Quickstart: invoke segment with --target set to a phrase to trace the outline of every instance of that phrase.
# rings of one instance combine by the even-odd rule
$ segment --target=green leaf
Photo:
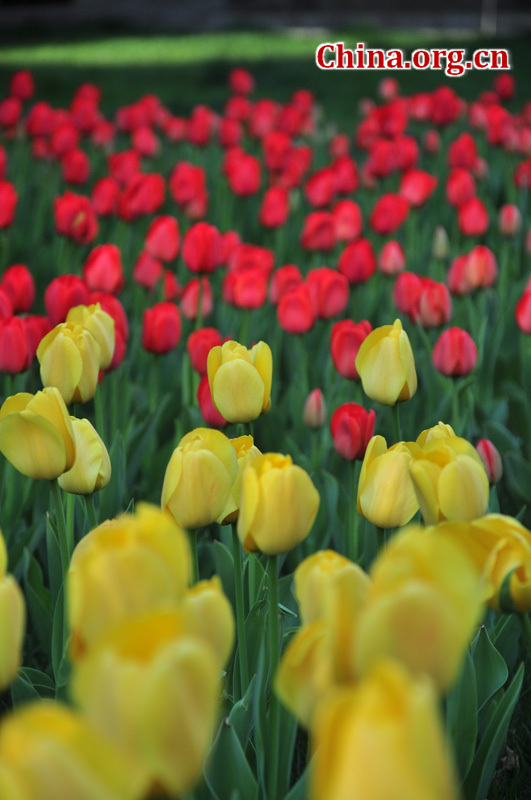
[[[297,721],[293,715],[285,708],[280,703],[279,740],[278,789],[278,797],[284,797],[288,789],[290,780],[292,763],[297,731]]]
[[[25,551],[25,574],[24,585],[26,601],[36,634],[43,651],[49,658],[52,634],[52,617],[50,593],[44,586],[41,567],[34,557],[27,551]]]
[[[252,704],[255,688],[256,674],[252,679],[246,692],[245,696],[234,705],[228,717],[228,721],[235,731],[242,747],[245,751],[252,731],[254,722],[253,715],[253,704]]]
[[[488,724],[477,751],[470,770],[464,785],[464,793],[467,798],[475,798],[475,800],[485,800],[495,771],[497,762],[506,738],[511,718],[520,693],[524,675],[524,666],[522,662],[511,684],[498,704]]]
[[[476,675],[478,710],[479,712],[488,701],[505,683],[509,674],[507,666],[503,658],[491,641],[486,628],[482,625],[471,646]]]
[[[56,606],[62,583],[62,571],[61,558],[57,535],[55,527],[49,515],[46,522],[46,542],[47,554],[48,572],[50,587],[51,601],[52,607]]]
[[[143,457],[149,445],[155,437],[156,431],[161,418],[172,400],[171,395],[165,395],[157,406],[153,414],[147,416],[145,423],[141,425],[137,436],[126,442],[127,446],[127,460],[128,464],[127,477],[127,486],[131,486],[134,482],[140,469]]]
[[[516,494],[527,503],[531,501],[531,468],[522,456],[516,453],[512,452],[507,454],[504,459],[504,467],[507,483],[511,491]]]
[[[210,790],[217,800],[226,800],[230,798],[237,800],[258,800],[258,783],[252,772],[234,728],[225,719],[221,725],[207,762],[205,773],[205,779]]]
[[[492,642],[505,661],[511,673],[516,667],[520,652],[519,640],[521,631],[520,623],[517,614],[507,614],[505,615],[499,615],[492,636]]]
[[[112,519],[123,507],[126,488],[126,462],[122,436],[121,432],[117,432],[114,440],[109,452],[109,456],[111,463],[111,478],[109,484],[99,494],[99,520]]]
[[[234,610],[236,606],[234,582],[234,562],[232,554],[226,546],[215,539],[214,544],[214,555],[216,567],[216,571],[220,578],[222,583],[224,593],[229,599]]]
[[[247,641],[249,672],[250,678],[254,675],[257,669],[260,651],[265,635],[268,612],[268,606],[267,599],[265,598],[256,603],[248,615],[245,622],[245,633]]]
[[[11,698],[14,707],[30,702],[41,699],[39,693],[28,678],[21,673],[19,673],[11,686]]]
[[[460,777],[464,780],[471,766],[475,750],[477,734],[477,689],[474,662],[468,650],[461,674],[457,683],[447,697],[446,711],[447,729],[447,735],[453,745]]]
[[[62,585],[58,595],[55,608],[53,622],[51,651],[52,659],[52,667],[57,689],[60,689],[66,685],[68,680],[70,666],[66,653],[67,649],[66,632],[66,623],[64,609],[64,590]]]
[[[291,789],[284,799],[286,800],[306,800],[309,787],[309,769],[306,769],[295,785]]]

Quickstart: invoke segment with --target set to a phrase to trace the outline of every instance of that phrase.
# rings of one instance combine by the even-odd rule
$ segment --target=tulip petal
[[[48,420],[29,411],[23,411],[17,414],[10,414],[0,419],[0,451],[17,470],[28,477],[51,480],[62,474],[66,467],[66,457],[65,444],[59,432]]]
[[[251,359],[262,379],[264,384],[264,403],[263,412],[268,411],[271,405],[270,397],[271,393],[273,365],[271,349],[267,343],[261,341],[254,346],[250,352]]]
[[[459,456],[456,460],[451,462],[443,469],[439,479],[439,500],[442,514],[448,519],[472,520],[485,514],[488,506],[489,494],[489,483],[484,467],[479,465],[476,460],[468,456]]]
[[[414,515],[418,509],[418,503],[409,471],[411,456],[407,453],[395,451],[390,451],[371,462],[366,472],[364,484],[360,480],[361,491],[359,497],[359,504],[362,514],[377,526],[384,528],[392,528],[406,524]]]
[[[367,395],[378,402],[388,405],[395,405],[405,385],[407,376],[401,361],[398,340],[394,337],[388,337],[380,340],[377,346],[369,348],[358,366],[359,353],[356,363],[361,378],[364,391]],[[371,333],[365,342],[369,340]]]
[[[212,387],[212,399],[217,409],[228,422],[249,422],[261,415],[264,405],[265,389],[263,380],[256,368],[251,364],[241,359],[237,359],[222,364],[215,375]]]

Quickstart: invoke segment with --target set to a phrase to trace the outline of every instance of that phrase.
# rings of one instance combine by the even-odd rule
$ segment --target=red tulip
[[[404,173],[401,180],[399,192],[401,196],[405,198],[410,205],[414,207],[420,207],[427,201],[434,191],[438,182],[437,178],[422,170],[416,169],[411,169]]]
[[[446,195],[449,203],[459,208],[475,196],[476,185],[473,176],[466,170],[461,168],[457,168],[451,171],[446,183]]]
[[[175,274],[170,269],[166,268],[163,273],[163,296],[166,301],[175,301],[180,298],[181,290]]]
[[[13,222],[18,199],[18,195],[13,185],[9,182],[4,180],[0,180],[0,230],[11,226]]]
[[[241,197],[247,197],[256,194],[260,188],[261,180],[261,168],[260,161],[255,157],[245,152],[239,148],[234,148],[228,153],[234,153],[234,157],[230,159],[224,171],[231,189],[233,193]]]
[[[111,154],[108,158],[108,167],[110,174],[122,187],[126,187],[140,172],[141,162],[139,153],[133,150],[120,152]]]
[[[192,332],[189,336],[187,342],[187,349],[192,366],[200,375],[206,375],[207,371],[207,362],[208,354],[213,347],[221,345],[223,340],[220,333],[214,327],[205,327]]]
[[[146,157],[150,157],[155,156],[159,148],[158,138],[151,127],[147,125],[136,128],[133,132],[131,139],[132,148],[141,156]]]
[[[115,332],[119,330],[126,341],[129,336],[129,327],[126,313],[120,301],[113,294],[106,292],[97,290],[90,293],[90,304],[99,303],[102,309],[114,319],[115,325]]]
[[[305,402],[303,413],[303,421],[306,426],[312,430],[317,430],[323,427],[326,421],[327,413],[327,406],[322,392],[319,388],[315,388],[308,396]]]
[[[19,70],[12,77],[9,86],[9,90],[10,94],[24,101],[30,99],[34,93],[34,80],[30,71],[26,70]]]
[[[349,241],[360,236],[363,226],[363,222],[361,210],[358,204],[348,199],[344,199],[337,202],[333,207],[332,212],[336,226],[336,236],[339,241]]]
[[[238,146],[243,138],[244,132],[241,124],[237,119],[226,117],[221,120],[218,134],[220,143],[222,147],[227,148]]]
[[[47,136],[51,133],[53,126],[53,120],[54,114],[53,110],[49,104],[41,101],[35,104],[30,110],[26,119],[25,126],[26,132],[30,137],[39,136]]]
[[[517,206],[510,204],[504,204],[500,210],[498,220],[498,227],[503,236],[514,237],[520,232],[522,225],[522,216]]]
[[[178,163],[171,172],[169,179],[169,185],[171,196],[178,205],[182,206],[186,206],[195,200],[200,195],[206,191],[206,175],[203,168],[183,161]]]
[[[333,413],[330,423],[334,446],[338,453],[345,459],[351,461],[356,459],[363,460],[368,443],[373,436],[375,417],[375,410],[368,411],[356,403],[345,403]]]
[[[498,483],[503,475],[503,466],[501,457],[499,452],[493,443],[487,439],[480,439],[476,445],[476,450],[482,461],[486,471],[489,481],[491,485]]]
[[[99,290],[116,294],[122,290],[124,285],[124,278],[122,268],[121,254],[119,249],[116,245],[110,244],[106,244],[95,247],[90,253],[83,267],[82,273],[85,281],[88,287],[93,290]]]
[[[201,302],[202,318],[204,319],[212,312],[213,306],[213,295],[211,286],[207,278],[203,278],[190,280],[183,289],[180,300],[181,311],[187,319],[192,320],[197,318],[199,306],[199,297],[201,294]]]
[[[81,185],[87,181],[90,173],[90,161],[86,153],[78,147],[70,150],[62,156],[61,160],[62,174],[63,180],[68,183],[75,185]]]
[[[266,168],[271,172],[281,172],[286,166],[288,155],[292,146],[292,141],[290,136],[284,132],[275,130],[270,132],[263,138],[262,143]]]
[[[406,265],[406,259],[404,251],[400,243],[394,240],[390,240],[384,244],[379,253],[378,264],[380,270],[383,274],[390,275],[396,275],[404,270]]]
[[[227,422],[213,405],[208,377],[205,373],[200,380],[197,391],[197,399],[204,420],[207,425],[216,428],[222,428],[226,426]]]
[[[531,334],[531,288],[525,290],[518,302],[515,309],[515,318],[520,329],[527,334]]]
[[[304,192],[307,200],[313,207],[320,208],[329,205],[335,196],[336,189],[335,172],[329,167],[325,167],[313,173],[308,179],[305,185]]]
[[[348,155],[350,148],[350,141],[349,137],[345,134],[338,133],[334,135],[330,141],[328,148],[329,152],[333,157],[337,157],[345,155]]]
[[[349,295],[349,285],[345,276],[336,270],[324,266],[309,271],[306,281],[309,288],[317,319],[330,319],[343,312],[347,306]]]
[[[8,295],[11,301],[14,312],[25,312],[29,311],[33,304],[35,296],[35,282],[27,266],[20,264],[8,267],[5,271],[2,277],[1,286]]]
[[[210,109],[203,105],[199,105],[193,109],[192,113],[188,122],[187,131],[187,136],[189,141],[197,146],[202,147],[206,146],[210,142],[216,119],[216,115]]]
[[[304,333],[311,329],[315,322],[315,313],[310,288],[305,282],[300,284],[284,293],[280,298],[277,307],[277,316],[279,323],[283,329],[289,333],[296,334]]]
[[[0,286],[0,318],[5,318],[13,316],[13,309],[12,302],[10,298],[5,289]]]
[[[60,158],[70,151],[76,149],[79,143],[80,137],[79,131],[70,122],[66,122],[55,127],[49,143],[51,153],[55,156]]]
[[[423,142],[424,142],[424,148],[428,154],[433,155],[439,152],[441,145],[441,141],[438,132],[433,129],[426,131]]]
[[[33,357],[29,340],[26,326],[21,318],[15,316],[10,318],[0,319],[0,372],[8,374],[16,374],[26,370],[31,364]]]
[[[445,284],[436,282],[429,278],[424,278],[418,305],[418,314],[416,318],[423,327],[437,327],[447,323],[451,317],[452,311],[452,304],[449,291]]]
[[[448,161],[450,168],[454,169],[459,168],[472,171],[475,169],[478,158],[478,152],[476,143],[471,134],[465,132],[458,136],[449,147],[448,152]]]
[[[404,223],[409,213],[409,203],[404,197],[392,193],[388,193],[381,196],[376,203],[370,216],[369,223],[373,230],[381,235],[387,235],[393,232]]]
[[[243,68],[235,68],[230,72],[229,79],[229,86],[232,92],[236,94],[248,95],[252,93],[254,89],[254,81],[250,72]]]
[[[133,177],[121,194],[119,204],[119,215],[125,221],[132,221],[141,216],[156,213],[164,203],[165,189],[165,183],[163,177],[157,173],[143,174],[139,173]]]
[[[67,237],[79,244],[89,244],[96,237],[98,230],[98,221],[91,203],[86,197],[67,191],[64,195],[55,198],[54,203],[55,224],[58,233]]]
[[[4,128],[8,130],[15,128],[21,118],[22,110],[22,104],[19,98],[13,97],[8,97],[0,102],[0,129]]]
[[[471,372],[477,362],[477,351],[476,346],[470,335],[460,327],[452,327],[443,332],[435,344],[432,355],[433,363],[436,369],[444,375],[454,377],[467,375]]]
[[[182,254],[183,261],[190,271],[196,273],[210,273],[220,266],[222,254],[222,241],[220,233],[216,227],[205,222],[198,222],[191,227],[184,236]]]
[[[283,186],[271,186],[264,194],[259,214],[259,221],[264,227],[273,228],[279,227],[285,224],[289,213],[289,193]]]
[[[245,309],[256,309],[261,307],[265,302],[267,298],[267,275],[263,270],[258,267],[251,267],[251,268],[240,270],[232,270],[226,273],[223,281],[222,292],[223,300],[240,308]]]
[[[151,256],[164,262],[171,262],[176,258],[179,250],[179,226],[177,221],[174,217],[167,215],[156,217],[152,222],[148,229],[145,239],[145,247],[147,251]]]
[[[76,275],[67,274],[58,277],[51,281],[44,294],[44,302],[47,314],[53,326],[65,321],[70,308],[80,305],[88,305],[90,302],[90,296],[89,289],[85,281]]]
[[[229,267],[231,271],[240,271],[248,269],[260,269],[268,278],[274,268],[274,255],[273,251],[263,247],[251,244],[241,243],[234,248],[229,261]]]
[[[346,276],[350,284],[355,284],[365,282],[373,275],[376,270],[377,264],[376,256],[370,240],[362,238],[348,244],[339,257],[338,264],[339,271]]]
[[[494,90],[502,101],[509,101],[514,97],[515,91],[515,81],[514,76],[507,74],[501,74],[496,76],[494,83]]]
[[[458,222],[460,230],[464,235],[473,236],[481,236],[487,231],[489,223],[489,219],[487,211],[481,199],[474,197],[459,207],[458,214]]]
[[[498,271],[496,256],[486,245],[478,245],[471,250],[467,258],[466,265],[466,275],[467,291],[471,291],[478,288],[487,288],[491,286],[497,281]]]
[[[91,198],[92,206],[95,212],[100,216],[109,216],[117,213],[119,202],[120,188],[118,183],[113,177],[105,177],[98,180],[93,186]]]
[[[371,323],[367,321],[363,321],[357,324],[352,321],[347,319],[335,323],[332,329],[330,346],[333,363],[340,375],[351,380],[358,380],[359,376],[355,364],[356,357],[362,343],[372,329]]]
[[[448,125],[457,119],[462,113],[464,106],[463,102],[458,96],[454,90],[447,86],[442,86],[435,90],[432,96],[433,101],[432,114],[431,118],[433,123],[441,127]]]
[[[294,265],[285,265],[276,269],[272,276],[269,291],[269,298],[271,302],[276,305],[282,295],[302,282],[303,278],[299,268]]]
[[[173,303],[161,302],[145,310],[143,319],[142,340],[142,346],[149,352],[160,354],[168,353],[177,346],[181,333],[181,324],[179,310]]]
[[[150,255],[147,251],[142,251],[138,257],[135,263],[132,277],[135,282],[140,285],[151,291],[163,275],[163,266],[161,262]]]
[[[413,323],[418,318],[420,298],[423,288],[423,279],[415,273],[409,272],[401,272],[397,278],[393,290],[393,300],[398,310],[407,315]]]

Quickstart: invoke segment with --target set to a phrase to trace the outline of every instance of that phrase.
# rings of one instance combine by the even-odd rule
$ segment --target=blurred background
[[[530,64],[531,1],[523,0],[448,0],[438,5],[419,0],[215,0],[111,0],[0,0],[0,89],[5,87],[14,69],[29,68],[36,74],[38,96],[53,99],[55,103],[68,103],[77,85],[90,80],[103,86],[103,111],[112,112],[121,104],[132,102],[144,93],[155,92],[177,113],[186,113],[200,101],[220,109],[225,102],[227,73],[236,64],[249,67],[256,78],[259,96],[270,94],[285,102],[294,90],[303,87],[313,90],[326,113],[339,126],[352,125],[353,111],[361,95],[373,96],[383,72],[323,72],[315,66],[315,49],[320,42],[343,40],[351,47],[361,40],[370,46],[405,48],[444,46],[475,48],[496,45],[510,48],[517,87],[521,93],[529,82]],[[467,100],[492,85],[493,73],[475,71],[462,78],[446,78],[442,72],[395,72],[404,92],[429,90],[447,81]]]

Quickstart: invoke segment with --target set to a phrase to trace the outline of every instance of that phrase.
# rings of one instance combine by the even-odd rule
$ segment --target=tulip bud
[[[112,244],[96,246],[89,255],[83,267],[83,278],[91,290],[100,290],[115,294],[119,293],[122,289],[124,284],[122,265],[121,253],[118,247]]]
[[[374,436],[368,444],[362,464],[358,486],[357,507],[359,513],[375,525],[384,528],[394,528],[405,524],[410,521],[419,507],[409,470],[410,465],[419,450],[418,446],[411,442],[400,442],[387,449],[387,441],[381,436]]]
[[[176,258],[179,250],[179,228],[178,221],[172,216],[167,215],[155,218],[150,225],[145,240],[145,247],[147,252],[155,259],[165,262],[171,262]]]
[[[230,341],[211,349],[208,355],[207,364],[208,377],[214,406],[228,422],[248,422],[269,411],[273,365],[271,351],[267,343],[259,342],[249,350],[235,341]]]
[[[309,428],[313,430],[317,430],[323,427],[326,421],[327,415],[327,405],[322,391],[316,387],[308,396],[305,402],[303,417],[304,424]]]
[[[491,485],[498,483],[503,475],[503,466],[500,453],[491,441],[487,439],[480,439],[476,446],[476,450],[482,461],[486,471],[489,481]]]
[[[436,369],[444,375],[452,377],[457,377],[469,374],[475,366],[477,359],[477,349],[475,343],[467,332],[457,327],[452,327],[443,332],[435,344],[432,354],[432,360]]]
[[[332,358],[335,368],[342,376],[351,380],[356,380],[360,378],[356,367],[356,359],[360,346],[372,329],[371,323],[365,320],[357,324],[350,320],[341,320],[333,325],[330,345]]]
[[[31,309],[35,296],[35,283],[32,275],[27,266],[20,264],[8,267],[5,271],[2,277],[1,286],[11,299],[13,312],[26,312]]]
[[[515,310],[515,316],[518,326],[524,333],[531,334],[531,289],[526,289],[518,301]]]
[[[76,275],[62,275],[52,280],[45,292],[44,299],[46,311],[53,326],[66,320],[68,312],[72,307],[80,305],[88,305],[90,302],[90,296],[89,289],[85,282]]]
[[[435,228],[432,245],[432,253],[434,258],[438,260],[443,260],[448,257],[449,249],[449,241],[447,233],[445,229],[442,225],[437,225]]]
[[[205,428],[198,428],[183,437],[174,451],[166,469],[163,486],[161,504],[174,518],[183,529],[192,530],[212,523],[221,515],[227,504],[238,470],[237,454],[230,441],[223,433]]]
[[[498,218],[498,226],[501,234],[508,237],[514,237],[520,232],[522,225],[522,216],[517,206],[510,204],[505,204],[500,210]]]
[[[181,333],[181,323],[179,310],[175,304],[170,302],[160,302],[145,310],[143,319],[142,338],[142,345],[146,351],[158,354],[166,354],[176,347],[179,341]]]
[[[22,393],[7,398],[0,409],[0,451],[20,473],[32,478],[52,480],[71,468],[74,462],[76,452],[73,428],[63,399],[57,388],[49,387],[34,395]]]
[[[7,560],[7,553],[4,540],[0,531],[0,691],[4,691],[13,681],[21,663],[25,628],[26,612],[24,597],[20,588],[12,576],[6,574]]]
[[[101,356],[100,346],[90,331],[76,323],[66,322],[58,325],[41,340],[36,353],[40,364],[40,373],[42,382],[45,387],[56,387],[61,393],[66,403],[76,402],[83,403],[93,398],[97,388]]]
[[[417,379],[413,354],[407,333],[403,330],[401,321],[397,319],[394,324],[380,327],[371,332],[361,345],[356,360],[356,367],[361,378],[364,391],[371,399],[386,405],[391,405],[409,400],[417,391]]]
[[[287,552],[306,538],[316,517],[319,505],[319,495],[308,474],[300,467],[293,464],[291,457],[269,452],[249,461],[243,473],[240,506],[240,514],[238,520],[238,535],[246,552],[260,552],[271,555]]]
[[[67,322],[69,322],[80,325],[90,331],[100,347],[100,369],[104,370],[108,368],[112,360],[115,346],[115,322],[113,318],[110,314],[103,310],[100,304],[97,303],[89,306],[77,306],[70,309],[67,315]]]
[[[22,318],[13,316],[5,319],[0,319],[0,372],[13,375],[26,370],[30,365],[33,359],[33,353],[28,334],[26,323]]]
[[[73,465],[70,470],[62,474],[58,479],[60,487],[65,491],[73,494],[90,495],[102,489],[109,483],[111,476],[111,465],[108,453],[105,445],[88,419],[71,418],[76,448],[76,457]]]

